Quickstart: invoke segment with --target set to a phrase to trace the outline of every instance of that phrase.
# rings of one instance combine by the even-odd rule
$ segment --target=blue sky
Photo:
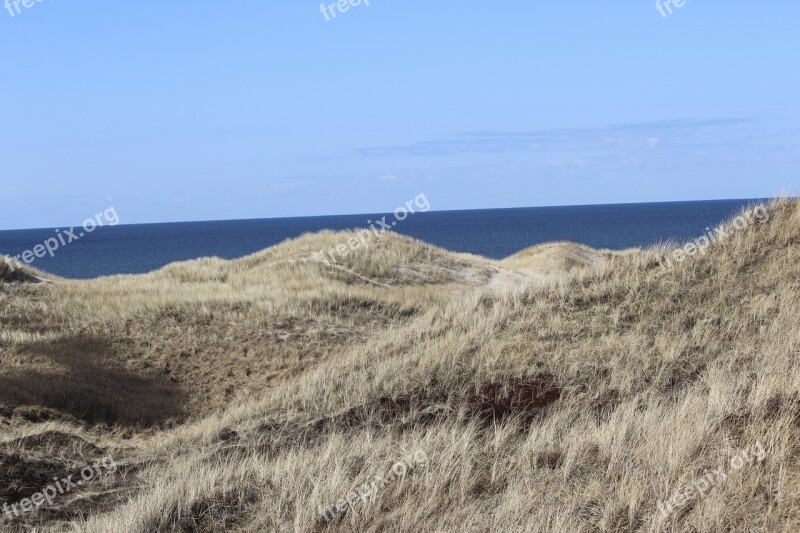
[[[372,0],[326,22],[318,1],[132,1],[44,0],[14,14],[0,10],[2,104],[0,110],[0,229],[58,226],[78,222],[113,204],[123,223],[272,217],[389,211],[423,191],[434,210],[526,206],[758,197],[798,191],[800,154],[800,3],[787,0],[764,2],[694,0],[663,18],[650,0],[558,1]]]

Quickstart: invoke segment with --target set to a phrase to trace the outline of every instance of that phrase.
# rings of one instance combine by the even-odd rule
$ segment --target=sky
[[[577,1],[372,0],[335,15],[312,0],[143,1],[29,0],[30,6],[7,4],[0,12],[0,95],[0,229],[53,227],[78,223],[113,205],[123,224],[388,212],[423,192],[434,210],[769,197],[798,191],[800,154],[800,2],[784,0],[766,2],[691,0],[663,16],[651,0]]]

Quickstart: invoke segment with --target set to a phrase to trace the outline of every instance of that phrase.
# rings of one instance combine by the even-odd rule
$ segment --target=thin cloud
[[[496,131],[468,132],[460,138],[432,141],[422,141],[403,145],[361,148],[357,150],[362,156],[403,155],[446,155],[470,153],[497,153],[511,151],[546,151],[588,149],[656,147],[666,141],[685,141],[708,131],[719,130],[747,123],[750,119],[718,119],[696,120],[683,119],[607,126],[594,128],[549,129],[518,132]]]
[[[306,188],[314,186],[317,182],[295,181],[290,182],[285,182],[272,184],[269,186],[270,190],[278,192],[286,191],[299,188]]]

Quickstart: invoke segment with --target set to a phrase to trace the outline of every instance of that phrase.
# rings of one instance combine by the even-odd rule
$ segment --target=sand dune
[[[0,284],[0,503],[15,504],[103,456],[113,457],[119,469],[19,516],[2,516],[4,530],[83,531],[651,531],[798,530],[800,431],[800,203],[782,199],[769,205],[769,222],[731,232],[731,237],[659,274],[659,258],[667,248],[610,252],[564,242],[535,246],[502,261],[449,252],[398,235],[388,234],[331,262],[316,255],[354,236],[347,232],[310,234],[238,260],[204,259],[175,264],[146,275],[30,284],[4,275]],[[421,450],[427,460],[375,489],[365,502],[352,498],[361,486]],[[674,494],[722,464],[727,475],[677,506]],[[765,456],[732,469],[731,458],[759,443]]]

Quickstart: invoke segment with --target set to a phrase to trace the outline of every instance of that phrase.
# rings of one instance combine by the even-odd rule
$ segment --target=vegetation
[[[150,274],[71,282],[38,272],[0,282],[0,507],[42,490],[53,477],[63,477],[104,456],[113,456],[120,469],[15,519],[1,518],[4,530],[151,531],[733,531],[799,531],[800,527],[800,327],[800,203],[786,198],[768,205],[769,222],[731,230],[729,238],[662,272],[658,261],[669,247],[611,253],[562,242],[536,247],[501,261],[453,253],[389,233],[328,265],[313,253],[330,249],[355,234],[326,232],[304,236],[234,262],[211,258],[170,265]],[[767,451],[764,460],[747,464],[666,515],[657,507],[686,485],[758,443]],[[428,459],[424,468],[415,468],[328,522],[320,511],[420,449]]]

